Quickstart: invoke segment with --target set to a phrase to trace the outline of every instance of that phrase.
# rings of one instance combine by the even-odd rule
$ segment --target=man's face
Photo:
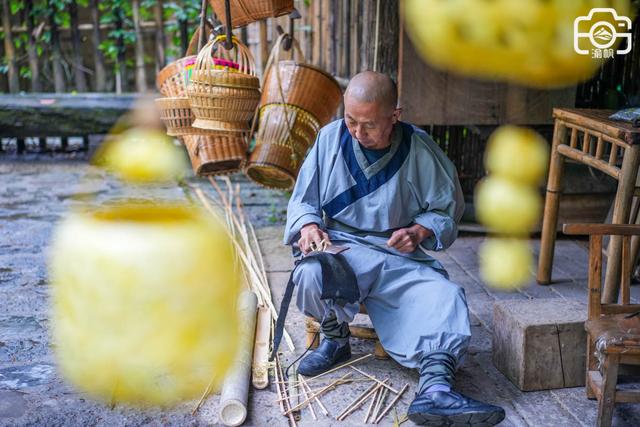
[[[344,97],[344,116],[347,127],[351,135],[359,141],[364,147],[372,149],[381,149],[390,145],[390,138],[393,126],[398,120],[400,110],[394,109],[372,102],[360,102],[348,96]]]

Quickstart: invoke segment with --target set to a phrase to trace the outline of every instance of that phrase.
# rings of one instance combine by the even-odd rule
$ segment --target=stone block
[[[587,306],[579,302],[555,298],[551,299],[513,300],[500,301],[494,304],[493,319],[493,364],[522,391],[530,391],[582,386],[585,382],[586,350],[587,336],[583,326],[587,316]]]

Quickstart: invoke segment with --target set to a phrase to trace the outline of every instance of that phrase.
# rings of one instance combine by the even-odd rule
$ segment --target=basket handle
[[[255,62],[250,50],[234,36],[232,38],[232,43],[234,47],[232,50],[227,50],[224,46],[224,41],[226,41],[226,35],[222,34],[217,36],[208,42],[202,49],[198,55],[196,62],[196,69],[206,71],[210,71],[214,70],[213,53],[216,52],[221,58],[230,60],[238,63],[240,72],[256,77]],[[232,55],[231,51],[235,51],[235,55]]]

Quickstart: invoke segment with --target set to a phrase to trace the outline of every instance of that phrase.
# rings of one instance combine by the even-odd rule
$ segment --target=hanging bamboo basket
[[[232,41],[234,48],[230,51],[225,49],[223,43],[227,37],[221,35],[208,42],[198,55],[187,92],[191,108],[195,117],[193,127],[224,132],[244,133],[250,131],[250,122],[259,103],[260,95],[260,83],[255,71],[255,65],[250,50],[234,37]],[[236,64],[237,68],[230,66],[220,66],[222,61]],[[214,60],[214,53],[221,61]]]
[[[230,174],[242,170],[245,164],[247,155],[247,144],[244,136],[231,134],[223,135],[218,134],[216,135],[186,135],[181,139],[187,150],[195,174],[199,176],[216,175],[223,175]]]
[[[195,118],[189,104],[189,99],[186,97],[164,97],[155,100],[161,119],[167,130],[167,135],[172,136],[197,135],[212,134],[213,131],[202,129],[192,127],[192,124]]]
[[[270,17],[276,17],[291,13],[294,9],[294,4],[293,0],[230,0],[231,18],[231,23],[233,28],[241,27],[253,22]],[[208,0],[217,16],[223,20],[226,26],[225,4],[224,0]]]
[[[316,119],[305,111],[294,106],[285,104],[271,104],[261,108],[255,148],[251,154],[249,162],[245,172],[250,179],[266,187],[286,190],[291,188],[295,182],[299,168],[308,150],[313,143],[320,126]]]
[[[156,80],[156,85],[161,94],[167,97],[185,97],[187,93],[187,88],[191,73],[196,61],[196,55],[189,55],[167,64],[157,75]]]
[[[322,71],[299,61],[279,61],[282,44],[286,35],[282,34],[278,39],[271,53],[266,70],[264,87],[268,88],[263,93],[259,115],[259,123],[255,147],[249,158],[245,174],[254,181],[269,188],[289,189],[293,186],[302,162],[308,150],[312,145],[320,128],[330,120],[338,107],[341,97],[340,87],[331,76]],[[293,46],[299,58],[303,58],[299,45],[293,39]]]

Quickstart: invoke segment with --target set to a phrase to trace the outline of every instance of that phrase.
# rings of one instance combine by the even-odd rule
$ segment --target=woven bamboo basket
[[[246,162],[247,152],[247,144],[244,135],[221,135],[186,135],[182,137],[182,141],[187,149],[194,172],[198,176],[230,174],[242,170]]]
[[[255,73],[255,65],[250,50],[234,37],[233,41],[234,47],[231,51],[225,49],[222,42],[226,40],[226,36],[222,35],[208,42],[198,55],[187,91],[191,108],[196,118],[192,127],[225,132],[247,133],[250,129],[250,121],[254,115],[260,99],[260,82]],[[214,51],[217,57],[231,61],[238,65],[238,69],[227,67],[220,67],[214,64],[213,55]]]
[[[194,55],[189,55],[167,64],[157,75],[156,82],[157,87],[161,94],[167,97],[185,97],[187,93],[187,86],[191,72],[197,57]]]
[[[167,130],[167,136],[201,135],[212,134],[214,131],[196,128],[192,126],[195,117],[190,107],[189,100],[187,97],[165,97],[154,100],[160,114],[160,118]]]
[[[301,164],[308,150],[312,145],[320,128],[318,121],[309,113],[292,105],[282,104],[270,104],[262,107],[260,111],[259,126],[256,136],[256,146],[250,156],[245,172],[250,179],[266,187],[286,190],[291,188],[295,182]]]
[[[230,0],[231,18],[232,27],[235,28],[244,26],[255,21],[270,17],[276,17],[291,13],[294,9],[293,0]],[[226,26],[226,20],[224,0],[208,0],[217,16],[222,19]]]
[[[273,103],[282,103],[291,104],[305,110],[315,116],[322,126],[330,122],[342,100],[342,91],[336,80],[328,73],[303,61],[304,59],[298,43],[294,40],[293,47],[296,54],[301,60],[280,60],[281,50],[284,35],[281,35],[277,40],[271,53],[265,75],[261,100],[261,105]]]

